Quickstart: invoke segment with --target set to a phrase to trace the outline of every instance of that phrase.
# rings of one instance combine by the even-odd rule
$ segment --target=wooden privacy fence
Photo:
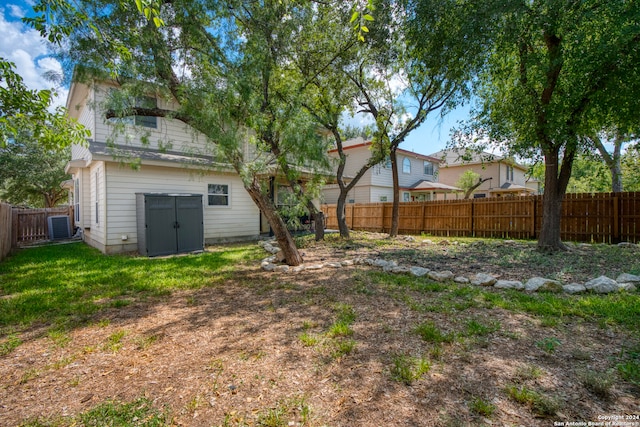
[[[485,237],[527,239],[538,238],[542,222],[542,196],[515,197],[441,201],[401,203],[399,210],[399,233],[459,237]],[[561,240],[610,243],[623,241],[640,242],[640,192],[625,192],[621,193],[566,194],[563,203],[561,226]],[[391,225],[392,203],[374,203],[370,204],[348,204],[345,209],[347,224],[350,229],[379,232],[388,232]],[[336,205],[323,205],[322,210],[326,216],[328,228],[337,228]]]
[[[12,208],[12,246],[15,247],[24,244],[28,244],[36,241],[49,239],[48,217],[60,215],[68,215],[70,220],[71,230],[74,230],[74,222],[73,207],[67,207],[38,209],[28,209]]]

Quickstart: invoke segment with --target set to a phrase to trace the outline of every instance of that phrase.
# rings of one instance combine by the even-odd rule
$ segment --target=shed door
[[[172,254],[176,253],[176,216],[175,201],[174,197],[152,196],[147,196],[145,206],[146,210],[147,246],[147,251],[149,256],[154,256]]]
[[[178,252],[189,252],[203,249],[203,212],[202,199],[199,195],[192,197],[176,197],[176,221],[178,226],[177,233],[177,248]]]

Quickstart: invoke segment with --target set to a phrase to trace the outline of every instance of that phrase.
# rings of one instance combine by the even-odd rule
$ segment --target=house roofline
[[[427,155],[406,150],[400,148],[396,148],[396,153],[407,155],[415,156],[415,157],[430,161],[437,164],[440,164],[440,160],[434,157]],[[346,151],[352,149],[366,147],[371,145],[373,141],[369,140],[362,143],[355,144],[343,147],[343,151]],[[328,151],[328,153],[333,153],[338,152],[337,147]]]

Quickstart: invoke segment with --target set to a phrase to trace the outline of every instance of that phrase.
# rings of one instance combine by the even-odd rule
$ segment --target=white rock
[[[429,273],[430,270],[425,268],[416,266],[412,266],[411,268],[410,266],[410,273],[415,276],[420,277],[425,275]]]
[[[636,285],[632,283],[621,283],[623,284],[618,284],[619,290],[623,290],[629,292],[635,292],[637,289]]]
[[[342,262],[341,260],[341,265],[346,267],[347,266],[353,266],[355,263],[355,261],[351,260],[343,260]]]
[[[274,271],[276,272],[280,272],[285,273],[289,272],[290,268],[288,265],[279,265],[275,267]]]
[[[497,279],[491,275],[484,273],[477,273],[471,280],[471,284],[477,286],[489,286],[494,285],[497,281]]]
[[[466,277],[462,276],[458,276],[453,279],[455,283],[466,284],[470,282],[470,280]]]
[[[274,271],[276,267],[276,265],[272,263],[267,262],[263,262],[261,265],[261,268],[266,271]]]
[[[277,257],[273,256],[274,255],[268,257],[263,259],[262,262],[274,262],[276,258]]]
[[[535,291],[555,291],[557,292],[562,291],[562,286],[560,282],[555,280],[539,277],[534,277],[529,279],[525,285],[525,290],[530,292]]]
[[[524,289],[524,285],[521,281],[509,280],[498,280],[494,285],[495,288],[504,289],[518,289],[516,290]]]
[[[564,292],[566,293],[573,294],[582,293],[586,291],[586,287],[582,284],[576,283],[572,283],[565,285],[562,287]]]
[[[326,267],[335,268],[341,268],[342,266],[343,265],[339,262],[329,262],[325,264]]]
[[[433,241],[429,239],[425,239],[424,241],[423,239],[421,243],[424,244],[434,244],[434,242]]]
[[[305,266],[305,270],[318,270],[323,268],[324,266],[324,264],[313,264]]]
[[[630,274],[626,273],[622,273],[616,278],[616,282],[620,284],[631,283],[636,284],[640,284],[640,276]]]
[[[635,247],[636,245],[630,242],[621,242],[616,245],[619,247]]]
[[[376,265],[376,260],[370,258],[366,258],[365,260],[364,258],[364,264],[366,264],[372,266]]]
[[[618,284],[616,281],[605,276],[601,276],[585,283],[586,289],[591,290],[597,293],[610,293],[619,290]]]
[[[392,273],[399,274],[406,273],[410,272],[410,268],[405,266],[397,266],[395,267],[394,267],[390,270]]]
[[[291,270],[292,272],[297,273],[302,271],[306,268],[305,267],[304,265],[300,265],[293,267]]]
[[[442,271],[440,272],[432,271],[428,273],[428,277],[436,281],[443,281],[450,280],[454,278],[454,274],[450,271]]]

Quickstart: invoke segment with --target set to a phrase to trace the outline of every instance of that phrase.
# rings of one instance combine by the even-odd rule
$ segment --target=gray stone
[[[585,243],[581,243],[577,244],[577,247],[581,249],[589,249],[593,246],[591,244]]]
[[[513,280],[498,280],[494,285],[495,288],[504,289],[514,289],[519,290],[524,288],[524,284],[522,282]]]
[[[345,261],[341,261],[341,265],[346,267],[347,266],[353,266],[355,263],[355,261],[351,260],[343,260]]]
[[[618,284],[616,281],[605,276],[601,276],[585,283],[586,290],[587,289],[597,293],[610,293],[619,290]]]
[[[299,265],[294,267],[290,270],[294,273],[297,273],[302,271],[306,268],[305,267],[304,265]]]
[[[640,284],[640,276],[630,274],[626,273],[622,273],[616,278],[616,282],[623,284],[627,283]]]
[[[410,272],[410,268],[405,266],[397,266],[389,270],[393,273],[398,274],[406,273]]]
[[[365,260],[364,258],[364,264],[366,264],[372,266],[376,265],[376,260],[370,258],[366,258]]]
[[[318,270],[323,268],[324,266],[324,264],[313,264],[305,266],[305,270]]]
[[[466,284],[470,282],[470,280],[466,277],[462,276],[458,276],[453,279],[455,283]]]
[[[525,290],[530,292],[537,291],[546,291],[557,292],[562,291],[562,286],[560,282],[555,280],[539,277],[534,277],[529,279],[525,285]]]
[[[280,272],[285,273],[289,272],[290,268],[288,265],[279,265],[275,267],[274,271],[276,272]]]
[[[277,258],[273,255],[263,259],[262,262],[274,262],[276,259]]]
[[[266,251],[272,254],[276,254],[276,253],[281,250],[277,247],[270,244],[265,244],[264,247],[265,251]]]
[[[423,239],[421,243],[424,244],[434,244],[434,242],[433,241],[429,239],[425,239],[424,241]]]
[[[399,267],[398,266],[397,262],[393,261],[389,261],[383,266],[383,270],[386,272],[390,272],[393,268]]]
[[[276,265],[272,263],[268,262],[262,262],[261,264],[261,268],[266,271],[274,271],[276,267]]]
[[[586,287],[582,284],[576,283],[572,283],[565,285],[562,287],[564,292],[569,294],[573,294],[582,293],[586,291]]]
[[[429,273],[430,270],[422,267],[413,266],[411,267],[410,268],[410,273],[415,276],[420,277],[425,275]]]
[[[414,242],[416,241],[415,237],[411,236],[405,236],[403,239],[404,241],[409,242]]]
[[[393,267],[397,266],[397,263],[394,261],[388,261],[381,259],[377,259],[374,261],[374,265],[380,267],[384,269],[384,268],[389,267]]]
[[[494,285],[497,281],[497,280],[494,276],[484,273],[477,273],[471,280],[471,284],[477,286],[490,286]]]
[[[636,245],[630,242],[621,242],[616,245],[619,247],[625,247],[627,248],[636,247]]]
[[[335,268],[341,268],[342,266],[343,265],[339,262],[329,262],[325,264],[326,267]]]
[[[433,280],[441,282],[442,281],[451,280],[454,278],[454,274],[450,271],[442,271],[440,272],[432,271],[428,273],[428,277],[432,279]]]
[[[624,291],[631,292],[635,292],[637,289],[636,285],[632,283],[621,283],[623,284],[618,284],[619,288],[619,290]]]

